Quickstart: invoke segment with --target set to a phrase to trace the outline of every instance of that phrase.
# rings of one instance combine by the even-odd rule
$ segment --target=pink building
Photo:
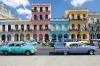
[[[42,40],[43,42],[49,40],[50,32],[50,25],[51,11],[51,4],[32,4],[32,17],[33,31],[33,38],[37,40]]]

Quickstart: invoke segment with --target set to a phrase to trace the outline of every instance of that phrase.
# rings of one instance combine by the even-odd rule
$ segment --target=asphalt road
[[[37,47],[37,51],[35,55],[34,56],[50,56],[49,53],[50,52],[54,52],[54,48],[52,47],[47,46],[43,46],[38,44]],[[12,55],[7,55],[10,56],[18,56],[22,55],[23,57],[23,54],[15,54],[17,55],[14,54]],[[98,52],[95,52],[95,55],[100,55],[100,48]],[[56,56],[59,55],[63,55],[64,57],[64,54],[56,54]],[[72,55],[81,55],[79,54],[69,54]],[[0,53],[1,56],[4,56],[2,55],[4,54]],[[87,55],[85,54],[80,54],[83,55]],[[32,56],[34,55],[30,55]]]

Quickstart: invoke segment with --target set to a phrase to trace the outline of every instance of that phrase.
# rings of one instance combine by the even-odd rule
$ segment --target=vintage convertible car
[[[3,52],[4,55],[6,55],[10,53],[23,53],[27,55],[34,54],[37,50],[35,46],[27,45],[23,42],[11,42],[1,47],[0,48],[0,52]]]
[[[87,53],[91,55],[94,55],[96,53],[94,52],[98,50],[97,47],[88,45],[85,45],[81,43],[70,43],[70,45],[68,46],[58,45],[54,45],[54,52],[57,53],[62,53],[66,54],[71,53]]]

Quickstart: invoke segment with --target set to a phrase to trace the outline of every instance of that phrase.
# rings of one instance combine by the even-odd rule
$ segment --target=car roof
[[[65,42],[67,46],[68,45],[76,43],[82,43],[80,42]]]
[[[14,42],[7,43],[9,44],[13,43],[14,44],[18,43],[19,44],[25,43],[21,41],[16,42],[18,41],[14,41]]]

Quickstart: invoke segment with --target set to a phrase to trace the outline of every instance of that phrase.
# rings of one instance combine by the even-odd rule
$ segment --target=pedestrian
[[[93,46],[95,46],[93,42],[94,41],[90,41],[90,45]]]

